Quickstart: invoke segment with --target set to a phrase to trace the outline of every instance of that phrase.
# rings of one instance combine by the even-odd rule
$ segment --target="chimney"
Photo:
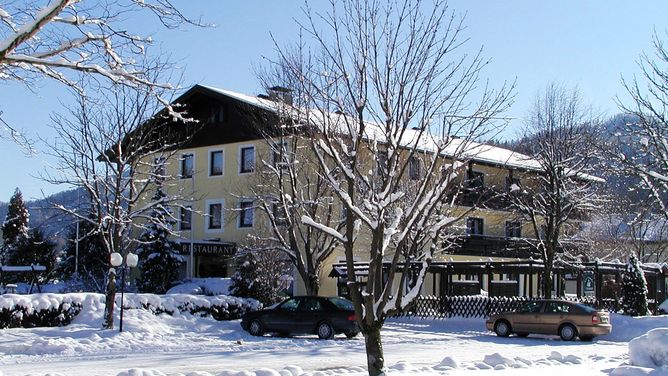
[[[293,103],[292,90],[281,86],[274,86],[268,89],[268,94],[270,99],[277,102],[281,102],[290,105],[294,104]]]

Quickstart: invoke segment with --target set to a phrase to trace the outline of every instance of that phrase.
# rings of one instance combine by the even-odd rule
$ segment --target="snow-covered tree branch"
[[[315,14],[306,6],[306,21],[301,25],[310,45],[303,41],[295,48],[279,48],[280,62],[287,65],[296,81],[296,91],[301,107],[293,106],[293,117],[313,129],[312,148],[319,170],[345,214],[342,231],[311,217],[305,217],[304,224],[338,239],[345,251],[349,288],[365,338],[369,375],[377,375],[383,372],[384,364],[380,330],[387,316],[406,308],[418,294],[433,256],[446,250],[455,231],[455,226],[467,212],[454,204],[462,184],[461,174],[469,160],[485,147],[472,141],[495,129],[492,120],[510,104],[511,92],[506,86],[495,92],[480,83],[481,70],[487,62],[479,51],[471,56],[463,51],[463,21],[440,0],[431,5],[420,1],[380,1],[351,0],[332,3],[328,14]],[[369,261],[367,280],[356,278],[355,258]]]

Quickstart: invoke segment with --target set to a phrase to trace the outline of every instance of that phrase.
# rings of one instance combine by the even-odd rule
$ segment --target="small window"
[[[254,171],[255,163],[255,147],[252,146],[248,147],[242,147],[240,151],[240,168],[239,173],[250,173]]]
[[[253,201],[241,201],[239,208],[240,209],[239,214],[239,227],[244,228],[253,227],[253,213],[254,215],[253,206]]]
[[[467,173],[467,180],[466,184],[467,188],[471,189],[472,190],[479,190],[483,188],[484,186],[484,173],[476,171],[469,170]]]
[[[154,171],[155,179],[162,180],[166,177],[165,157],[158,157],[154,159]]]
[[[483,235],[483,219],[481,218],[468,218],[467,220],[467,224],[466,231],[468,235]]]
[[[506,221],[505,227],[505,231],[506,237],[512,238],[512,237],[516,238],[520,238],[521,236],[521,223],[518,221]]]
[[[194,164],[194,158],[193,154],[183,154],[181,157],[181,171],[180,175],[182,179],[188,178],[192,178],[193,176]]]
[[[223,175],[223,150],[217,150],[210,152],[210,176],[219,176]]]
[[[421,177],[422,172],[421,171],[421,163],[420,159],[415,156],[411,156],[409,160],[409,176],[411,180],[419,180]]]
[[[222,229],[222,203],[214,203],[209,205],[208,214],[208,229]]]
[[[192,226],[191,224],[192,222],[192,208],[189,206],[185,207],[181,207],[180,210],[180,219],[179,226],[180,230],[191,230]]]
[[[209,123],[218,124],[222,123],[224,120],[224,109],[223,107],[219,107],[212,110],[210,115],[209,118]]]

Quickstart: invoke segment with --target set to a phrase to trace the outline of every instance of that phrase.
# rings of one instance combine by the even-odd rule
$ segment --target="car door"
[[[535,333],[536,327],[542,308],[543,302],[539,301],[534,301],[532,302],[528,302],[522,306],[513,314],[512,321],[513,331],[523,333]]]
[[[266,331],[272,331],[290,333],[294,333],[298,332],[298,309],[301,299],[299,298],[292,298],[283,302],[268,314],[266,316],[264,320]]]
[[[299,321],[297,325],[301,333],[309,333],[314,332],[316,325],[325,318],[325,308],[320,299],[312,297],[303,297],[298,310]]]
[[[546,302],[544,313],[541,318],[539,327],[540,333],[549,334],[557,334],[559,326],[567,317],[570,311],[571,305],[565,302],[555,301]]]

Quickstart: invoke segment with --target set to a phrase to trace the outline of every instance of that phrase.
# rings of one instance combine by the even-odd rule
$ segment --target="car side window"
[[[541,302],[530,302],[525,304],[518,309],[518,312],[523,313],[536,313],[540,311],[541,306]]]
[[[565,313],[569,313],[570,311],[570,306],[567,304],[559,302],[550,302],[549,304],[548,302],[546,309],[546,313],[558,313],[560,314]]]
[[[297,311],[298,305],[299,307],[299,300],[297,299],[290,299],[280,305],[279,309],[282,311],[292,312]]]
[[[322,309],[322,305],[320,301],[316,299],[304,299],[300,307],[300,310],[305,311],[321,311]]]

